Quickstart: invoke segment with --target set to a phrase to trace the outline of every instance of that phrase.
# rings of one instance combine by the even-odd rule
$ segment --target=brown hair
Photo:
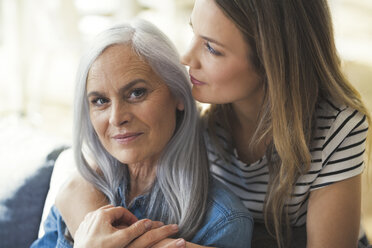
[[[370,118],[368,112],[361,101],[359,93],[354,89],[341,72],[341,68],[334,41],[332,23],[329,8],[326,0],[314,0],[310,1],[294,0],[214,0],[227,17],[231,19],[239,29],[253,52],[249,59],[252,61],[264,82],[265,95],[258,125],[252,138],[251,151],[256,144],[268,135],[272,135],[272,144],[266,152],[268,158],[272,157],[274,148],[278,154],[279,159],[271,159],[269,165],[270,181],[264,207],[265,224],[270,234],[275,236],[279,247],[283,247],[284,241],[282,229],[284,224],[287,228],[287,235],[289,230],[289,219],[285,205],[291,194],[294,185],[298,178],[309,170],[311,159],[309,148],[314,122],[314,115],[316,103],[322,99],[329,99],[338,104],[345,104],[357,110],[366,115],[370,124]],[[216,141],[215,126],[215,120],[219,120],[222,125],[229,126],[229,121],[226,117],[232,104],[224,105],[212,105],[206,116],[208,126],[212,140]],[[223,144],[215,144],[221,148]]]

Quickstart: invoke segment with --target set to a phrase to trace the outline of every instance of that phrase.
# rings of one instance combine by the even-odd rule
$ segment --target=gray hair
[[[79,171],[83,177],[94,185],[105,194],[112,205],[119,205],[122,199],[118,190],[120,188],[125,193],[129,179],[127,166],[121,163],[106,151],[100,141],[92,125],[89,114],[89,106],[86,93],[86,84],[89,71],[92,64],[108,47],[118,44],[128,45],[161,77],[175,97],[184,103],[184,111],[178,111],[175,132],[165,148],[159,161],[158,161],[156,178],[150,193],[147,210],[147,217],[167,223],[178,223],[180,231],[178,235],[188,240],[192,238],[202,223],[207,206],[209,179],[209,169],[198,112],[195,102],[192,97],[188,74],[184,66],[180,64],[178,52],[168,38],[152,24],[142,20],[137,20],[128,24],[122,24],[111,28],[101,33],[97,38],[89,52],[82,58],[77,75],[77,81],[74,114],[73,146],[76,163]],[[92,154],[93,158],[99,169],[100,173],[94,170],[87,162],[84,154]]]

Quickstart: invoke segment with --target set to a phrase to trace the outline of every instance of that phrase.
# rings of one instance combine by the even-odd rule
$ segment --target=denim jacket
[[[253,228],[253,218],[249,212],[235,195],[219,182],[214,180],[211,185],[208,202],[208,208],[204,222],[201,227],[190,241],[190,242],[201,245],[225,248],[250,248]],[[30,248],[49,248],[53,247],[62,248],[72,248],[74,245],[65,238],[66,226],[57,208],[53,206],[44,224],[45,232],[44,236],[34,242]],[[146,218],[145,214],[145,206],[143,206],[144,196],[140,196],[135,199],[129,207],[125,206],[125,200],[123,200],[123,206],[128,208],[136,217],[140,219]]]

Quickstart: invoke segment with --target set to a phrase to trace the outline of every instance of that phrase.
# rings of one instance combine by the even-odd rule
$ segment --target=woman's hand
[[[194,243],[186,242],[182,239],[172,239],[168,238],[161,241],[152,246],[151,248],[171,248],[178,247],[197,248],[208,248],[208,247],[195,244]],[[178,245],[180,246],[177,246]]]
[[[80,225],[75,234],[75,239],[74,248],[92,248],[96,247],[117,248],[127,247],[129,248],[150,247],[154,244],[167,237],[178,232],[178,225],[168,225],[164,226],[161,222],[152,221],[147,219],[137,221],[133,214],[126,209],[121,207],[115,207],[108,205],[88,214]],[[185,247],[185,240],[179,239],[168,247]]]
[[[110,205],[107,205],[95,211],[88,213],[80,225],[75,234],[74,243],[74,248],[99,247],[118,248],[126,246],[133,240],[152,228],[152,221],[148,220],[137,221],[135,224],[131,225],[134,217],[127,209],[120,207],[114,207]],[[117,225],[117,227],[113,225]]]
[[[131,243],[127,248],[141,248],[145,247],[158,248],[186,248],[186,241],[185,240],[181,238],[177,239],[171,239],[166,237],[168,237],[170,232],[173,229],[174,234],[179,231],[177,225],[169,225],[167,226],[163,226],[158,228],[154,228],[141,236]],[[191,246],[187,245],[187,247],[194,247],[192,246]]]

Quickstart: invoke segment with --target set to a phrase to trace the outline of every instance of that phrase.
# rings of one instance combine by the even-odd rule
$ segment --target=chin
[[[132,164],[137,162],[141,160],[140,159],[136,157],[132,156],[124,156],[121,154],[117,155],[119,156],[112,156],[116,158],[120,163],[125,164]]]
[[[194,99],[200,103],[205,104],[224,104],[227,102],[221,102],[221,99],[219,99],[215,96],[210,94],[204,94],[198,90],[193,88],[192,91],[192,95]],[[229,103],[228,101],[227,103]]]
[[[209,103],[208,99],[204,96],[201,94],[199,93],[201,92],[193,88],[192,91],[192,95],[195,100],[201,103]]]

